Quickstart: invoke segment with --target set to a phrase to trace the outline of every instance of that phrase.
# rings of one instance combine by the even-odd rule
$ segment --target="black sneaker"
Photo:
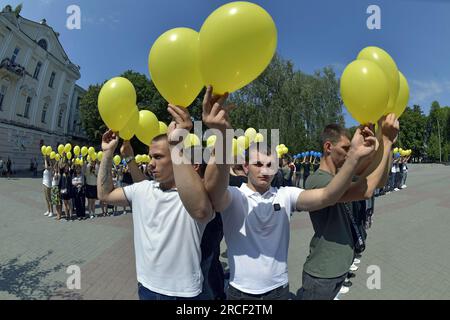
[[[346,281],[348,282],[344,282],[343,285],[345,287],[351,287],[352,286],[352,282],[350,281]]]
[[[347,278],[350,279],[355,277],[356,276],[355,273],[350,272],[347,274]]]

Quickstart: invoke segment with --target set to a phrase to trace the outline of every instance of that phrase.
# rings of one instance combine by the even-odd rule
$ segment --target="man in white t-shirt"
[[[102,148],[104,153],[99,172],[98,183],[98,193],[100,200],[117,205],[131,205],[133,214],[134,239],[139,298],[143,300],[171,300],[196,298],[202,291],[202,274],[200,266],[201,257],[200,244],[203,232],[207,223],[215,216],[212,206],[200,177],[195,171],[192,165],[172,163],[171,152],[179,142],[175,139],[180,136],[180,129],[191,130],[192,123],[187,109],[170,105],[168,109],[174,120],[169,127],[168,134],[155,137],[150,144],[151,166],[155,181],[144,181],[123,188],[113,189],[111,171],[113,155],[118,143],[118,136],[109,130],[103,137]]]
[[[345,164],[329,185],[325,188],[305,191],[294,187],[285,187],[277,189],[270,186],[276,172],[277,158],[261,145],[256,149],[251,147],[248,153],[249,160],[245,163],[244,168],[248,176],[248,183],[238,188],[229,186],[229,164],[219,164],[214,160],[208,163],[205,175],[205,185],[215,210],[222,213],[223,225],[230,269],[230,282],[228,293],[228,300],[263,300],[288,299],[289,295],[287,260],[289,241],[289,225],[291,211],[315,211],[335,203],[343,196],[350,184],[355,169],[363,159],[375,152],[376,138],[368,128],[356,130]],[[225,130],[231,128],[228,118],[229,107],[217,107],[215,101],[217,97],[212,97],[212,88],[208,87],[203,106],[203,121],[209,128],[221,131],[223,139],[216,141],[216,149],[227,144]],[[224,95],[219,101],[221,106],[228,95]]]

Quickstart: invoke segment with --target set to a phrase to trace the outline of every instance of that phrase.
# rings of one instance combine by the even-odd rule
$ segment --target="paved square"
[[[137,299],[137,292],[131,214],[83,221],[60,222],[44,216],[45,207],[41,179],[21,178],[10,180],[2,178],[0,184],[0,299]],[[407,183],[409,188],[376,199],[375,206],[374,224],[368,232],[367,247],[349,293],[340,296],[340,300],[357,299],[450,299],[450,167],[432,164],[428,165],[411,165]],[[294,295],[301,286],[301,273],[313,232],[308,213],[296,213],[293,218],[291,226],[291,239],[289,256],[290,288]],[[81,290],[68,290],[66,283],[69,276],[66,271],[70,265],[78,265],[81,269]],[[381,273],[381,289],[368,290],[366,283],[370,275],[366,269],[372,265],[379,266]]]

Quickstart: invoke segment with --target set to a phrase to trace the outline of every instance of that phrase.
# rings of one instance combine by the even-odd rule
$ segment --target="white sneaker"
[[[352,264],[351,268],[350,266],[350,271],[357,271],[359,267],[354,264]]]
[[[339,294],[344,294],[348,293],[350,289],[348,287],[342,286],[339,292]]]
[[[361,260],[356,258],[355,258],[353,262],[353,264],[357,264],[361,263]]]
[[[54,217],[54,215],[51,211],[48,216],[49,218]]]
[[[404,185],[403,184],[402,189],[407,188],[407,187],[408,186]]]
[[[95,217],[96,216],[92,215],[91,214],[90,219],[94,219]]]
[[[394,191],[399,191],[399,189],[397,188],[395,188]]]
[[[44,216],[49,216],[47,215],[51,212],[48,211],[44,213]]]

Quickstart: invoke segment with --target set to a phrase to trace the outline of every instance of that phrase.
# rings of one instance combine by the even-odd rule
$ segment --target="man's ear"
[[[192,165],[195,172],[199,173],[200,168],[200,164],[194,164]]]
[[[323,146],[324,147],[324,151],[328,153],[328,154],[331,153],[331,149],[333,145],[332,144],[330,141],[326,141]]]
[[[249,169],[249,164],[250,163],[246,162],[243,164],[243,168],[246,175],[248,175]]]

